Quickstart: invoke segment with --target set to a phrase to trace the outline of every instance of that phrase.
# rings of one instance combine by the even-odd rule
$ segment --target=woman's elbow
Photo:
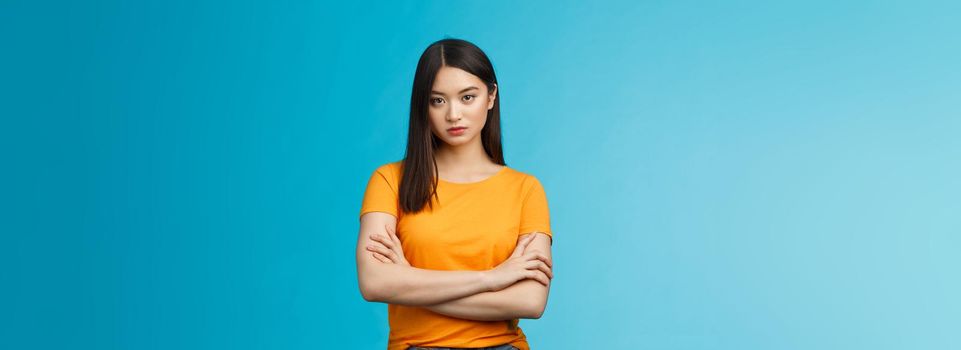
[[[360,278],[358,282],[360,292],[364,300],[371,302],[382,302],[383,298],[382,293],[379,292],[382,290],[375,282],[373,278]]]
[[[360,292],[364,300],[370,302],[374,302],[378,301],[378,297],[374,292],[372,288],[368,287],[365,287],[362,283],[360,286]]]
[[[525,318],[534,319],[539,319],[543,314],[546,308],[546,301],[535,300],[527,304],[525,312],[527,317]]]

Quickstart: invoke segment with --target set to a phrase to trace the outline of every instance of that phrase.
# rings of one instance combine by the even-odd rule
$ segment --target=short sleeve
[[[392,215],[398,217],[398,187],[394,174],[390,170],[388,164],[375,170],[369,178],[362,203],[360,215],[370,212],[384,212]]]
[[[523,197],[520,230],[519,234],[524,234],[534,232],[542,232],[553,238],[550,226],[550,218],[548,204],[545,191],[537,178],[531,175],[528,180],[531,184],[527,192]]]

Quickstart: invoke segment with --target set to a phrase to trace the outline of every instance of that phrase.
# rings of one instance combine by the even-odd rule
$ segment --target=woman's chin
[[[443,140],[448,146],[453,147],[459,147],[470,143],[471,139],[461,136],[463,137],[455,137],[443,139]]]

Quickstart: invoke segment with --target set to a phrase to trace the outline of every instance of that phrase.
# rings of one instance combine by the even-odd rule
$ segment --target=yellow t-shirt
[[[417,214],[405,214],[400,211],[398,196],[403,163],[399,161],[380,166],[370,177],[362,204],[361,215],[368,212],[385,212],[398,217],[397,232],[406,258],[413,267],[436,270],[472,270],[476,271],[492,269],[507,259],[516,246],[518,236],[532,232],[543,232],[552,237],[546,195],[541,184],[534,176],[506,167],[494,175],[480,181],[471,183],[453,183],[438,179],[437,198],[432,199],[434,211],[427,207]],[[508,343],[522,350],[530,350],[525,335],[517,325],[519,320],[497,321],[478,321],[455,318],[435,313],[425,308],[388,304],[390,331],[387,350],[405,350],[408,346],[472,348],[493,346]]]

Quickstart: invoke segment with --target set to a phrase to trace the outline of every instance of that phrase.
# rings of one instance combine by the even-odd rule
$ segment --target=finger
[[[553,273],[551,269],[545,264],[541,262],[538,266],[539,271],[541,271],[550,279],[554,278],[553,277]]]
[[[523,240],[524,239],[526,243],[527,242],[531,241],[535,236],[533,233],[528,233],[530,234],[526,234],[523,236]]]
[[[552,267],[552,262],[550,258],[543,254],[538,252],[534,252],[536,253],[532,253],[526,254],[523,256],[525,257],[524,261],[538,260],[542,261],[548,265],[550,267]]]
[[[388,234],[392,241],[399,245],[400,241],[398,237],[396,236],[396,232],[395,228],[388,226],[390,225],[385,224],[385,227]]]
[[[522,255],[527,246],[532,239],[532,234],[528,234],[519,238],[516,246],[514,251],[510,257],[514,257]]]
[[[372,253],[373,257],[378,260],[384,263],[392,263],[392,261],[386,257],[378,253]]]
[[[387,257],[393,261],[397,261],[395,259],[394,252],[391,250],[378,246],[373,246],[371,245],[367,247],[368,250],[374,252],[379,253]]]
[[[376,234],[371,237],[380,243],[387,248],[399,255],[402,255],[402,249],[400,249],[400,245],[395,243],[393,240],[383,236],[383,235]]]
[[[371,239],[371,242],[368,242],[367,246],[374,246],[386,248],[386,246],[382,243],[373,239]]]
[[[552,260],[552,259],[548,257],[544,254],[538,251],[534,251],[537,253],[533,254],[537,257],[537,259],[546,263],[549,267],[553,267]]]
[[[519,237],[518,237],[517,241],[517,245],[519,246],[524,244],[526,242],[531,238],[531,236],[530,234],[526,234]]]
[[[535,236],[535,234],[528,234],[523,244],[525,248],[529,246],[530,243],[534,240]]]
[[[392,241],[383,236],[376,234],[371,236],[371,239],[376,241],[382,244],[389,249],[393,249],[394,245]]]
[[[538,272],[537,279],[537,280],[545,286],[549,286],[550,280],[546,275],[541,272]]]
[[[533,279],[537,281],[546,286],[549,284],[549,280],[542,272],[534,270],[532,270],[525,276],[529,279]]]
[[[535,260],[527,263],[526,268],[530,270],[537,270],[541,271],[550,278],[553,278],[552,270],[543,262],[539,260]]]
[[[529,243],[534,241],[535,238],[537,238],[537,234],[535,233],[528,233],[527,236],[529,241],[527,245],[524,246],[524,253],[527,253],[527,248],[530,248],[530,244]]]
[[[376,233],[369,236],[372,241],[375,241],[385,245],[386,246],[392,243],[388,238]]]
[[[403,249],[401,248],[402,246],[401,241],[397,235],[396,230],[396,229],[392,227],[388,232],[395,245],[398,249]]]

